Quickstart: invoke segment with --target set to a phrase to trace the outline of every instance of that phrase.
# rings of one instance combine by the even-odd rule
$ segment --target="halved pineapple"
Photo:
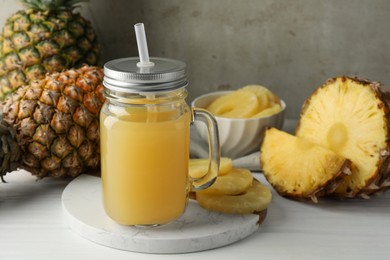
[[[196,199],[201,206],[209,210],[214,211],[220,212],[228,214],[245,214],[258,213],[266,209],[270,203],[272,199],[272,194],[269,188],[265,186],[258,181],[254,179],[251,186],[243,193],[239,195],[222,195],[199,193],[196,194]]]
[[[189,173],[190,177],[194,179],[201,178],[208,172],[209,159],[202,158],[200,159],[190,159],[189,164]],[[221,176],[226,174],[233,168],[232,159],[230,158],[225,157],[221,157],[220,160],[219,171],[218,175]]]
[[[229,118],[246,118],[250,117],[256,113],[259,109],[257,96],[255,94],[248,91],[242,91],[238,90],[231,93],[222,96],[213,101],[207,108],[207,110],[216,116],[224,117]]]
[[[334,191],[343,176],[350,173],[350,161],[344,157],[339,155],[328,149],[305,140],[273,128],[270,128],[266,130],[263,142],[261,147],[260,158],[262,169],[266,178],[279,194],[298,199],[306,199],[310,198],[312,201],[317,202],[317,197],[325,195]]]
[[[225,175],[218,176],[213,184],[208,188],[204,190],[198,191],[196,192],[198,193],[224,195],[236,195],[242,193],[249,188],[252,183],[253,179],[252,173],[248,169],[240,168],[234,168]]]
[[[359,194],[364,197],[376,192],[380,192],[390,188],[388,168],[381,166],[388,163],[390,151],[388,142],[389,138],[389,95],[382,92],[379,84],[357,79],[345,77],[339,77],[328,81],[313,94],[304,104],[298,126],[296,131],[296,135],[311,142],[319,144],[332,150],[336,153],[349,159],[353,162],[352,174],[346,177],[342,184],[336,189],[335,194],[339,197],[354,197]]]

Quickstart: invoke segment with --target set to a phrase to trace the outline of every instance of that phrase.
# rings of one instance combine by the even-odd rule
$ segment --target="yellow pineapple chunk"
[[[201,159],[190,159],[189,164],[189,173],[190,177],[194,179],[201,178],[208,172],[209,159],[205,159],[203,158]],[[221,157],[220,160],[219,171],[218,175],[224,175],[228,173],[233,167],[231,158],[223,157]]]
[[[248,189],[243,193],[239,195],[222,195],[202,193],[196,192],[196,199],[200,205],[202,207],[209,210],[214,211],[220,212],[228,214],[245,214],[258,213],[266,209],[270,203],[272,199],[272,194],[269,188],[265,186],[258,181],[254,179],[252,183]]]
[[[244,192],[251,184],[253,180],[252,173],[248,169],[240,168],[234,168],[225,175],[219,176],[217,177],[215,182],[208,188],[204,190],[198,191],[196,193],[214,194],[221,195],[227,194],[228,195],[236,195]]]
[[[266,130],[260,153],[260,159],[264,175],[269,182],[275,189],[281,195],[299,199],[310,199],[317,203],[317,198],[333,191],[337,186],[342,176],[350,173],[350,164],[349,160],[328,149],[305,140],[273,128]]]
[[[224,117],[229,118],[246,118],[250,117],[255,114],[258,110],[258,101],[257,96],[253,93],[246,91],[242,91],[238,90],[222,96],[213,101],[207,108],[207,110],[216,116]]]
[[[351,160],[354,165],[351,176],[346,176],[342,184],[335,190],[335,195],[339,197],[354,197],[358,195],[365,197],[372,193],[390,188],[385,179],[389,178],[387,169],[381,169],[383,163],[389,155],[388,139],[389,125],[389,115],[388,94],[382,92],[378,83],[372,83],[367,81],[344,77],[340,77],[331,80],[315,91],[313,95],[307,99],[303,107],[296,135],[309,141],[326,147],[338,154]]]

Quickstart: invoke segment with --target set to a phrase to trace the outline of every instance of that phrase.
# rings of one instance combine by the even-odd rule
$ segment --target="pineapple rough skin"
[[[8,149],[8,153],[0,152],[1,171],[2,175],[17,168],[23,168],[40,177],[50,176],[55,177],[76,176],[89,170],[97,170],[100,165],[99,113],[104,102],[103,89],[103,70],[97,67],[85,66],[78,69],[73,69],[62,72],[49,74],[43,79],[19,88],[13,95],[7,98],[3,104],[3,114],[2,127],[0,131],[2,143],[17,144],[17,149]],[[23,152],[17,156],[18,149]],[[6,143],[2,140],[11,140]]]

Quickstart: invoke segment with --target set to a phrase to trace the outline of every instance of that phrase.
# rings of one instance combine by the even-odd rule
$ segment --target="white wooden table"
[[[289,200],[281,197],[275,193],[265,221],[257,232],[243,240],[225,247],[196,253],[171,255],[144,254],[118,250],[99,245],[82,238],[69,229],[64,219],[61,203],[61,194],[69,181],[52,179],[46,179],[38,181],[28,173],[23,171],[12,173],[6,176],[7,184],[0,184],[0,259],[145,259],[211,259],[374,259],[389,259],[390,229],[390,191],[379,197],[374,197],[369,200],[330,201],[321,201],[317,205]],[[255,177],[265,182],[262,174],[254,173]]]

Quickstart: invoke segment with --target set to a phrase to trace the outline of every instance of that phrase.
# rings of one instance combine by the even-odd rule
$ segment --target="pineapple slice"
[[[314,202],[317,202],[317,198],[334,191],[343,176],[350,173],[350,161],[330,150],[302,139],[281,131],[274,128],[268,128],[265,133],[264,140],[261,147],[260,158],[262,169],[266,178],[279,194],[298,199],[310,199]]]
[[[215,182],[208,188],[204,190],[198,191],[196,192],[198,193],[222,195],[236,195],[244,192],[252,184],[253,178],[252,173],[248,169],[238,168],[233,168],[228,174],[221,176],[217,177]]]
[[[216,116],[231,118],[254,118],[268,116],[280,112],[282,109],[281,103],[278,97],[265,87],[258,85],[247,85],[229,94],[220,97],[213,101],[206,109]]]
[[[246,91],[248,91],[253,93],[257,96],[259,104],[259,110],[262,110],[273,106],[273,104],[279,104],[280,106],[280,101],[278,97],[268,89],[266,87],[259,85],[249,85],[242,87],[241,90]]]
[[[254,179],[252,183],[248,189],[242,194],[238,195],[221,195],[201,193],[197,192],[196,195],[196,199],[200,206],[208,210],[220,212],[228,214],[245,214],[258,213],[266,209],[270,203],[272,199],[272,194],[269,188],[265,186],[258,181]]]
[[[259,105],[258,104],[258,100],[256,94],[246,91],[242,91],[238,90],[231,93],[222,96],[213,101],[207,108],[207,110],[216,116],[224,117],[229,118],[246,118],[250,117],[256,113],[257,113]]]
[[[258,100],[258,107],[259,105],[258,111],[261,111],[267,108],[268,108],[269,104],[272,103],[271,98],[273,98],[273,94],[266,88],[262,86],[258,85],[248,85],[241,88],[242,91],[247,91],[256,95]],[[269,94],[270,92],[271,94],[271,95]]]
[[[299,123],[296,131],[296,135],[328,148],[341,155],[350,159],[353,163],[352,174],[344,179],[343,184],[336,189],[335,195],[339,197],[354,197],[360,194],[362,197],[366,197],[372,193],[381,192],[389,188],[389,178],[388,170],[382,166],[389,157],[390,152],[388,143],[389,134],[389,95],[382,92],[378,83],[372,83],[367,81],[344,77],[340,77],[330,80],[317,90],[311,97],[307,99],[303,106]]]
[[[261,111],[252,116],[251,118],[255,118],[262,117],[270,116],[279,112],[283,109],[282,108],[280,104],[272,103],[272,106]]]
[[[189,173],[190,177],[194,179],[201,178],[208,172],[209,159],[190,159],[189,164]],[[219,174],[217,175],[224,175],[228,173],[232,168],[233,167],[231,158],[223,157],[221,157],[220,160],[219,170]]]
[[[255,118],[269,116],[277,113],[281,111],[282,110],[281,103],[278,97],[275,95],[268,89],[260,85],[249,85],[242,87],[240,90],[254,93],[257,97],[258,98],[259,108],[258,112],[251,116],[251,118]]]

